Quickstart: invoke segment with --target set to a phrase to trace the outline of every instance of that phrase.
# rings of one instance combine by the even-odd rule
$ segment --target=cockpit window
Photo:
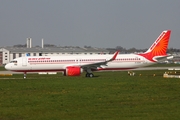
[[[14,60],[9,63],[18,63],[16,62],[18,61]]]

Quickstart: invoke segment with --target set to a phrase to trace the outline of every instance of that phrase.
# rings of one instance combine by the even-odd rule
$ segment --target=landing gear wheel
[[[93,78],[91,77],[94,77],[93,73],[91,73],[90,72],[89,77]]]
[[[89,73],[85,73],[87,74],[84,76],[89,77]]]
[[[94,77],[94,74],[92,73],[86,73],[86,77],[90,77],[90,78]]]

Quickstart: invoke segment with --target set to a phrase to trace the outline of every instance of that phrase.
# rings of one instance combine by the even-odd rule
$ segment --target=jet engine
[[[80,75],[83,71],[83,69],[78,66],[68,66],[67,68],[66,66],[66,70],[64,74],[64,75],[69,76],[80,76]]]

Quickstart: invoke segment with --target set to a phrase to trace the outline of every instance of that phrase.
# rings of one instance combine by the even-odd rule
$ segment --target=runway
[[[135,70],[180,70],[180,69],[179,65],[178,67],[145,67],[134,69]]]

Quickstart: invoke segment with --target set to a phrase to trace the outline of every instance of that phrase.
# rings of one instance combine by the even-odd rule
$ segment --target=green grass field
[[[110,120],[108,119],[117,120],[131,120],[148,119],[152,120],[156,119],[161,120],[180,120],[180,79],[176,78],[162,78],[164,71],[136,71],[136,76],[129,76],[125,70],[121,72],[95,72],[96,77],[92,78],[85,78],[84,74],[79,77],[65,77],[60,74],[54,75],[48,75],[28,74],[26,79],[22,79],[23,75],[21,74],[16,74],[12,76],[0,76],[0,120],[70,120],[81,120],[87,119],[91,120],[96,119]],[[154,76],[152,75],[157,74]]]
[[[3,67],[5,66],[0,66],[0,71],[2,71],[7,70]]]

